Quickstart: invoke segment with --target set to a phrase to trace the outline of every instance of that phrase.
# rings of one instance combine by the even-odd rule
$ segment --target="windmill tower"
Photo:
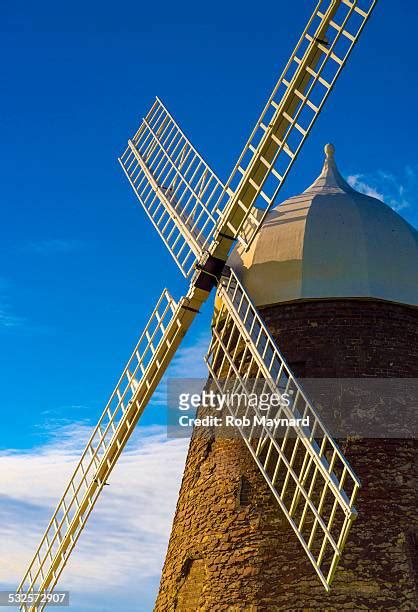
[[[340,410],[338,430],[344,436],[344,453],[363,482],[356,505],[359,512],[329,594],[315,577],[290,526],[242,440],[218,435],[215,427],[204,435],[196,430],[191,442],[155,610],[309,610],[374,609],[413,610],[418,602],[415,543],[418,533],[417,509],[417,441],[408,430],[405,405],[400,414],[385,431],[379,430],[379,414],[370,416],[375,403],[362,396],[360,407],[370,421],[365,428],[356,412],[350,430]],[[405,395],[409,380],[418,376],[418,232],[382,202],[354,191],[339,174],[334,158],[334,146],[326,145],[326,160],[321,174],[308,190],[275,207],[268,215],[249,251],[237,245],[228,261],[248,292],[293,372],[303,380],[316,378],[316,382],[355,383],[359,391],[372,387],[373,400],[382,390],[388,403],[393,385]],[[214,314],[214,335],[209,353],[210,364],[222,338],[231,357],[237,349],[236,341],[228,342],[229,329],[225,330],[219,312]],[[354,413],[358,404],[352,394],[342,408]],[[281,437],[281,445],[290,461],[295,445],[287,446]],[[285,469],[275,477],[281,488],[286,477]],[[270,478],[277,464],[270,462],[265,469]],[[392,408],[378,407],[386,419]],[[299,472],[301,464],[295,459],[292,466]],[[334,396],[330,402],[335,409],[338,399]],[[416,411],[417,385],[412,409]],[[409,437],[400,440],[403,431]],[[296,508],[292,518],[299,516]]]
[[[263,243],[264,220],[268,232],[271,224],[270,211],[287,176],[376,4],[376,0],[320,0],[226,184],[221,182],[186,137],[158,98],[118,161],[146,213],[186,278],[191,278],[187,293],[177,302],[164,290],[91,436],[18,589],[24,610],[44,610],[46,594],[53,590],[124,447],[188,329],[213,288],[217,287],[218,304],[207,362],[212,381],[221,394],[232,389],[248,398],[255,384],[271,395],[290,396],[289,402],[269,407],[269,415],[288,423],[278,432],[276,422],[255,425],[261,414],[257,407],[249,407],[250,427],[236,425],[236,439],[221,445],[225,479],[227,489],[216,492],[215,507],[238,481],[238,503],[249,507],[238,514],[238,530],[233,531],[234,513],[207,540],[214,549],[226,546],[226,554],[218,557],[217,567],[208,568],[196,534],[195,545],[182,550],[182,566],[178,568],[169,550],[157,609],[190,609],[207,606],[222,609],[221,573],[240,572],[247,554],[257,551],[255,564],[244,568],[246,580],[229,581],[231,606],[256,605],[270,596],[269,606],[277,595],[270,586],[277,581],[277,566],[269,563],[269,545],[287,529],[290,543],[293,539],[304,575],[315,575],[321,590],[329,591],[357,512],[354,504],[361,483],[297,378],[300,362],[294,361],[295,374],[281,352],[281,334],[274,331],[278,345],[264,322],[276,312],[263,307],[276,303],[260,301],[245,288],[252,285],[239,268]],[[231,544],[217,536],[230,528],[239,540],[247,532],[248,542],[237,556],[230,556]],[[192,443],[189,465],[193,465],[195,449],[209,460],[201,469],[205,470],[220,447],[201,442],[204,448]],[[268,530],[258,518],[248,527],[244,514],[257,515],[260,503],[265,505]],[[233,253],[239,263],[231,268],[224,265],[236,240],[240,246]],[[181,499],[176,521],[182,521]],[[187,491],[188,468],[182,491]],[[217,583],[218,595],[209,592]],[[213,586],[208,589],[205,578],[209,577]],[[247,454],[240,452],[244,443]]]

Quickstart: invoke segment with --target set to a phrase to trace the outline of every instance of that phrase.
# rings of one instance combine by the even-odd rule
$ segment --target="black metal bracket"
[[[235,237],[229,235],[221,232],[220,231],[218,235],[222,237],[223,238],[228,239],[232,241],[235,241]]]
[[[196,280],[195,286],[205,291],[210,292],[212,288],[218,285],[225,265],[225,261],[210,255],[209,255],[204,265],[197,263],[195,267],[199,274]]]
[[[192,308],[192,307],[184,305],[184,306],[181,307],[185,310],[199,314],[200,314],[200,310]]]

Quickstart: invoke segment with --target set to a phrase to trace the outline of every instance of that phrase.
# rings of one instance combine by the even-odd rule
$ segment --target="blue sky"
[[[315,3],[310,0],[273,0],[248,5],[234,1],[202,3],[75,2],[4,3],[0,10],[1,46],[0,105],[2,206],[0,292],[0,378],[2,394],[2,421],[0,447],[6,455],[33,462],[41,456],[51,457],[60,431],[71,437],[71,454],[77,450],[78,433],[96,420],[138,336],[164,286],[178,298],[187,286],[144,216],[116,160],[156,95],[160,96],[194,144],[222,179],[226,179],[301,31]],[[417,188],[418,164],[415,110],[418,106],[416,79],[416,3],[411,0],[381,1],[364,34],[281,193],[281,199],[305,189],[321,171],[324,143],[334,141],[339,168],[358,188],[384,199],[411,223],[418,226]],[[206,341],[210,309],[209,305],[187,340],[174,373],[201,354]],[[125,610],[149,610],[158,580],[157,573],[142,586],[148,602],[141,607],[127,599]],[[167,534],[181,471],[180,464],[171,492],[164,501],[166,510],[160,533]],[[0,494],[4,496],[3,510],[8,512],[12,503],[25,504],[25,494],[19,489],[9,495],[0,471]],[[154,406],[145,414],[144,425],[160,425],[165,421],[162,406]],[[105,605],[91,584],[87,592],[92,609],[105,610]],[[45,523],[52,501],[45,498],[33,501]],[[160,542],[155,563],[157,568],[165,548]],[[12,582],[10,571],[2,578],[0,565],[0,582]],[[139,440],[131,451],[145,452]],[[28,558],[31,550],[22,549],[21,556]]]

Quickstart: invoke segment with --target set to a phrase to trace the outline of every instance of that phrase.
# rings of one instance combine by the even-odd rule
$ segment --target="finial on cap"
[[[329,143],[327,144],[326,144],[324,148],[327,160],[332,160],[334,157],[335,150],[335,146],[333,144]]]

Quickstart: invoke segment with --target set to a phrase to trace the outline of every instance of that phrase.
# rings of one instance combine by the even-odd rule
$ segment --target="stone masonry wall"
[[[341,441],[342,448],[363,483],[356,504],[359,514],[352,529],[330,593],[326,593],[298,541],[245,446],[239,440],[215,439],[196,431],[191,441],[155,610],[159,612],[195,610],[203,611],[350,610],[418,610],[416,584],[417,552],[417,443],[413,440],[362,439]],[[283,353],[297,375],[309,377],[418,377],[418,309],[369,300],[331,300],[296,303],[264,308],[262,314]]]

